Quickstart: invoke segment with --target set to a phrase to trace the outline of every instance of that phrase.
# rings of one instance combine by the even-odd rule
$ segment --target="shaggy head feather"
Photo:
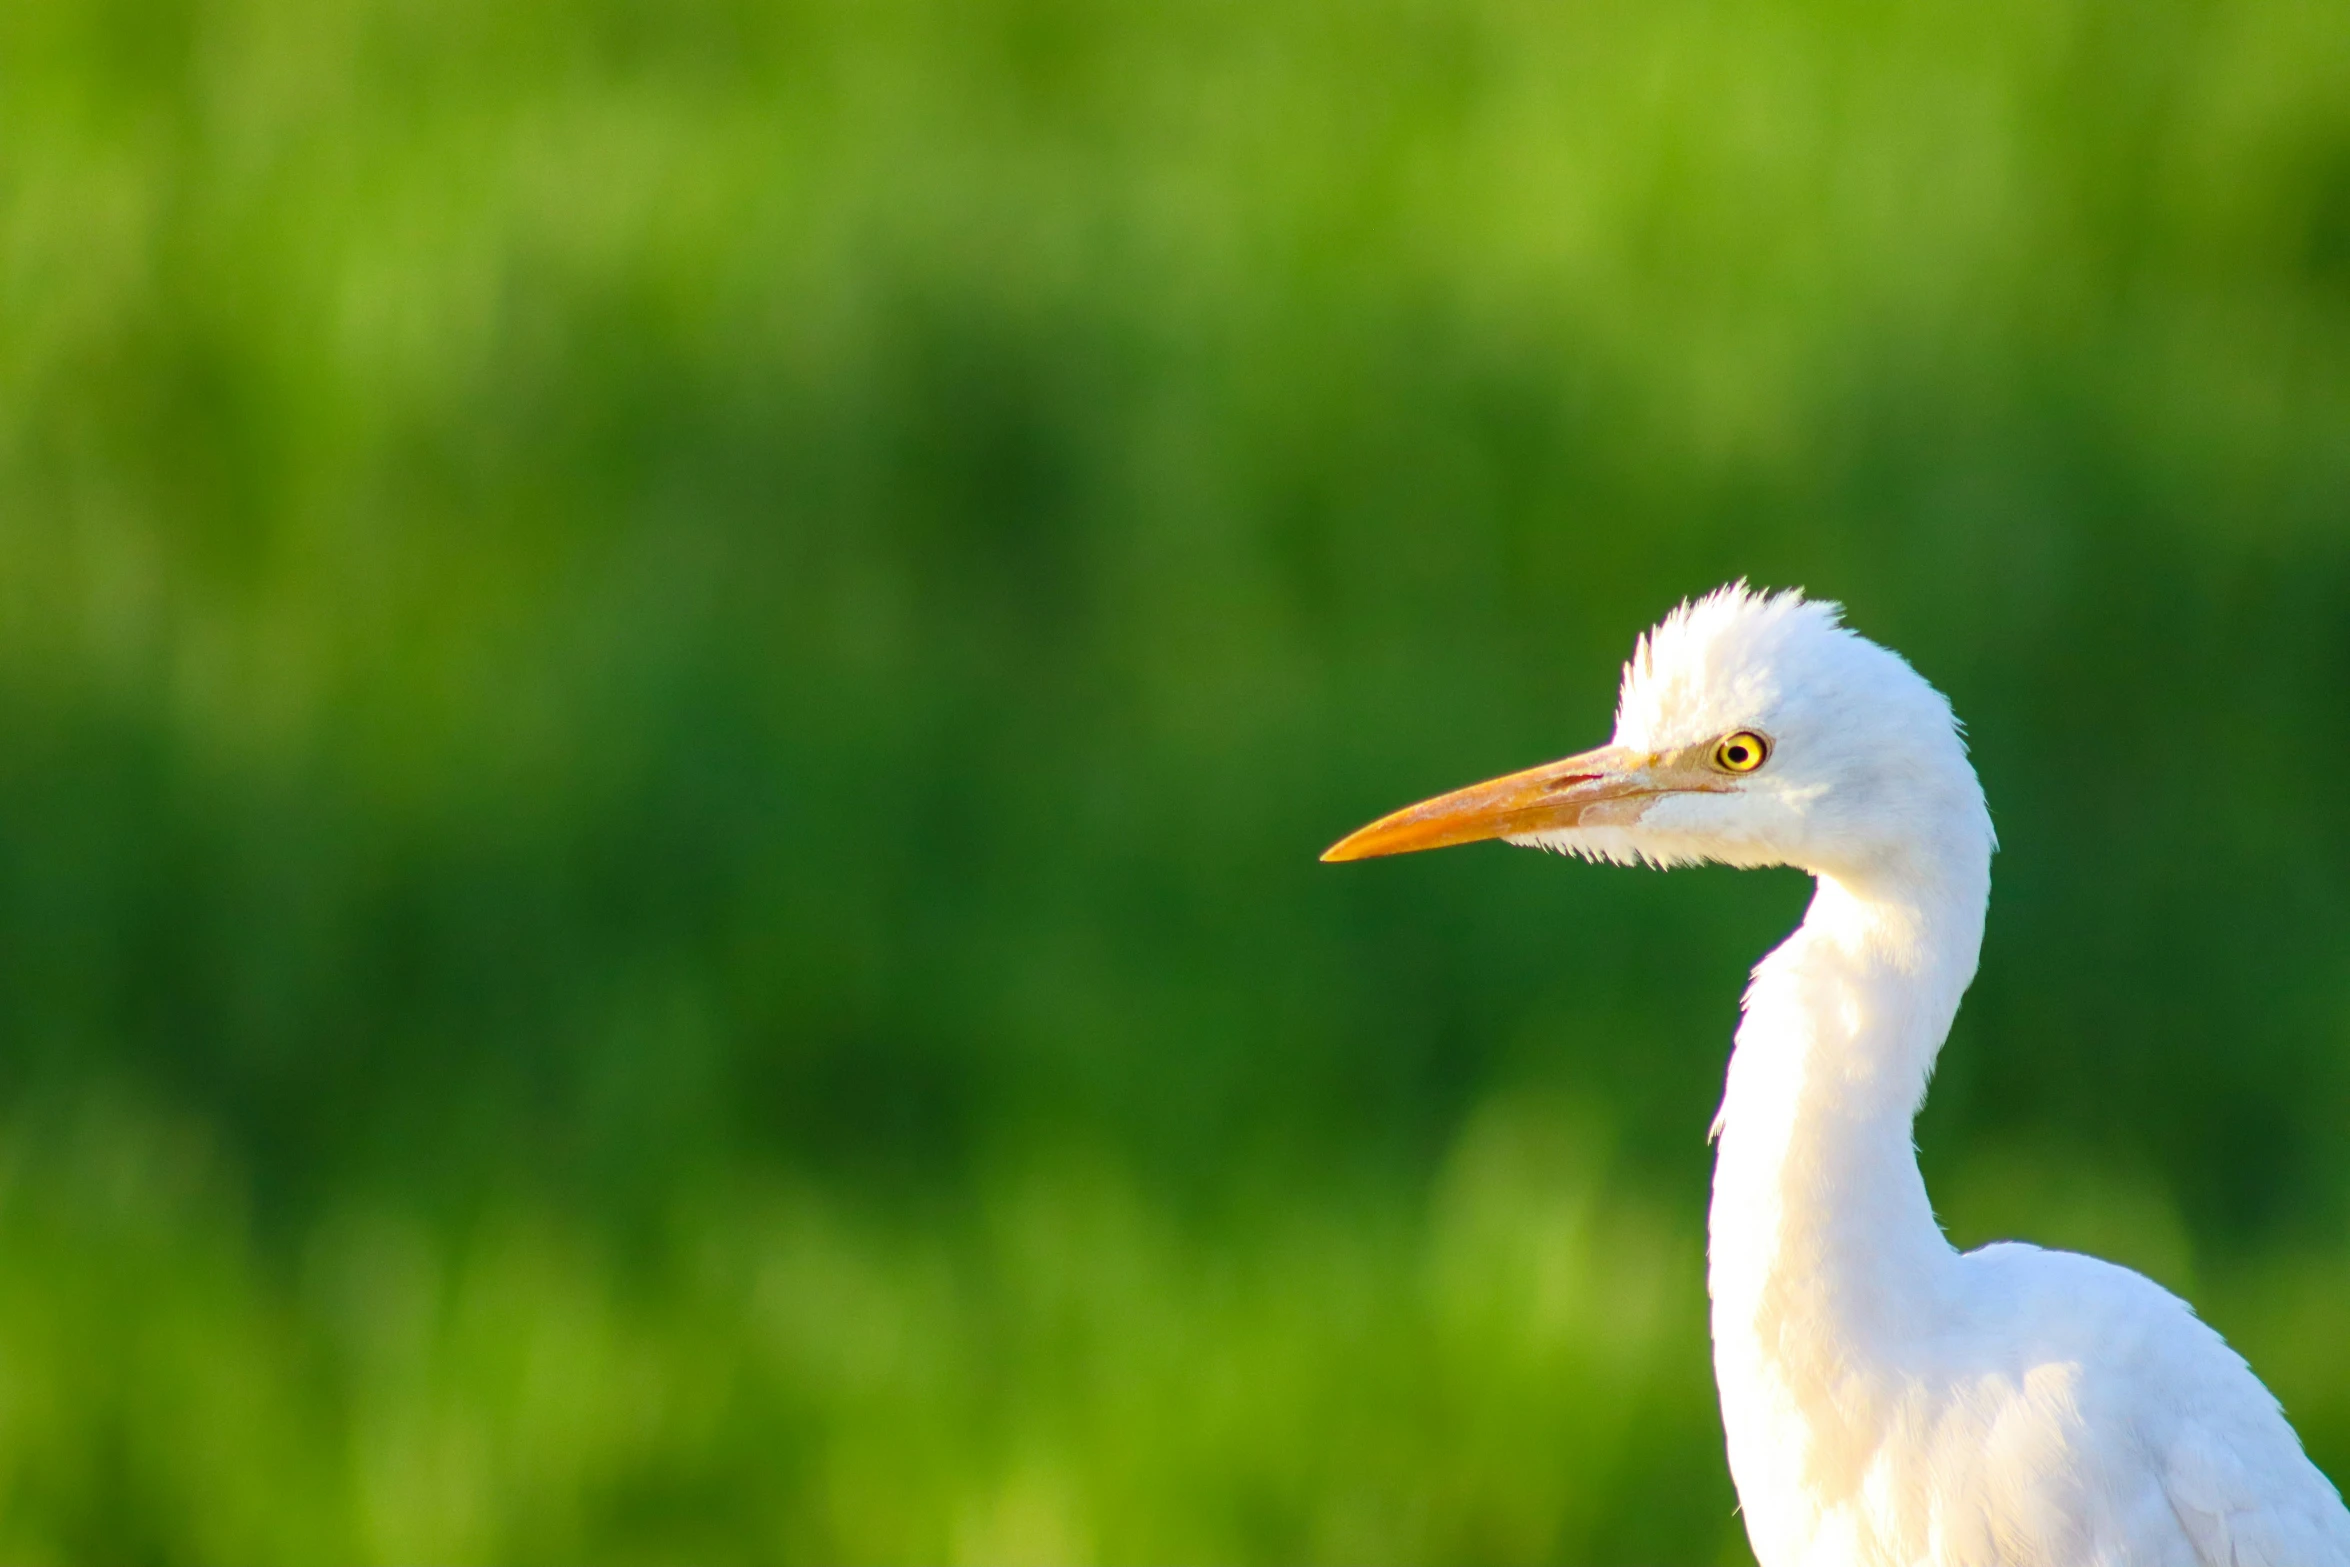
[[[1666,865],[1710,860],[1739,865],[1792,864],[1814,872],[1858,876],[1932,860],[1986,861],[1995,843],[1988,814],[1950,704],[1900,656],[1844,627],[1839,604],[1806,599],[1799,591],[1759,592],[1740,582],[1681,605],[1639,640],[1623,675],[1613,743],[1632,751],[1662,753],[1709,744],[1740,730],[1758,731],[1772,743],[1769,761],[1727,793],[1675,793],[1655,800],[1634,823],[1533,832],[1511,841],[1597,859]]]

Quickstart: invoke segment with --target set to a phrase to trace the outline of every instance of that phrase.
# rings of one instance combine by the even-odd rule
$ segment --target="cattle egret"
[[[1345,861],[1494,838],[1617,863],[1793,865],[1817,885],[1798,930],[1755,967],[1727,1072],[1709,1222],[1710,1327],[1729,1458],[1753,1551],[1764,1567],[2124,1567],[2350,1567],[2350,1515],[2248,1365],[2183,1302],[2134,1272],[2084,1256],[2004,1242],[1960,1255],[1938,1228],[1914,1157],[1911,1123],[1979,953],[1995,834],[1950,705],[1900,657],[1841,626],[1839,606],[1735,585],[1683,605],[1640,641],[1624,671],[1612,744],[1410,806],[1347,837],[1323,856]]]

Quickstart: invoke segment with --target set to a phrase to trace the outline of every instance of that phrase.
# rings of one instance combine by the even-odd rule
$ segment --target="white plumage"
[[[1802,926],[1756,967],[1728,1071],[1709,1224],[1713,1346],[1729,1456],[1753,1550],[1764,1567],[2350,1567],[2350,1515],[2247,1365],[2181,1301],[2136,1273],[2083,1256],[2009,1243],[1958,1254],[1936,1224],[1911,1147],[1911,1123],[1979,952],[1995,837],[1949,704],[1899,657],[1840,626],[1837,606],[1736,586],[1682,606],[1640,642],[1626,670],[1612,745],[1395,812],[1326,855],[1342,860],[1494,837],[1614,862],[1797,865],[1817,880]]]

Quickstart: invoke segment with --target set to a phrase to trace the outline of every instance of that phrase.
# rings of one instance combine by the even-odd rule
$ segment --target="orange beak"
[[[1665,793],[1730,788],[1726,780],[1689,767],[1689,759],[1608,746],[1450,792],[1394,812],[1345,837],[1322,854],[1324,862],[1350,861],[1583,826],[1625,826],[1636,821],[1650,799]]]

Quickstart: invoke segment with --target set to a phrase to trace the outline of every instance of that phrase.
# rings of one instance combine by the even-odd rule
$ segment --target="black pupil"
[[[1742,765],[1746,762],[1749,753],[1744,745],[1734,744],[1728,748],[1727,756],[1729,761],[1736,765]]]

